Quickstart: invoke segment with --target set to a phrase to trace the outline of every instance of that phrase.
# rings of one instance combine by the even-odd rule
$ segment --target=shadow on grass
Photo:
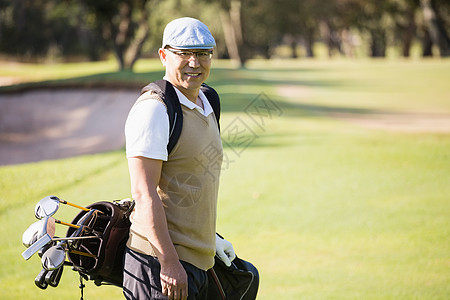
[[[208,83],[219,91],[221,99],[222,111],[225,113],[231,113],[244,112],[248,106],[252,104],[256,98],[265,95],[267,101],[275,103],[282,111],[285,117],[328,117],[336,114],[357,115],[385,114],[390,112],[374,109],[370,109],[351,107],[346,107],[339,105],[334,106],[328,105],[327,106],[285,101],[285,97],[275,94],[271,91],[269,95],[265,93],[268,89],[273,90],[287,86],[300,87],[312,87],[335,88],[350,87],[350,82],[338,79],[334,80],[317,80],[293,79],[289,74],[292,73],[326,72],[326,69],[306,69],[296,68],[294,69],[267,69],[243,70],[215,69]],[[246,86],[250,87],[254,90],[262,90],[259,94],[239,91],[239,87],[244,87]],[[276,74],[283,74],[282,78],[277,78]],[[283,78],[291,77],[290,79],[284,79]],[[233,86],[237,88],[229,89]]]
[[[290,85],[296,85],[318,87],[333,87],[344,86],[347,84],[342,80],[319,80],[313,79],[309,80],[305,79],[296,79],[292,78],[291,74],[305,74],[314,72],[315,74],[327,71],[324,69],[304,69],[300,68],[292,69],[255,69],[251,70],[247,69],[226,69],[216,68],[211,71],[211,75],[208,80],[208,84],[217,88],[223,85],[258,86],[265,87],[269,86]]]
[[[105,88],[113,90],[124,89],[134,89],[138,91],[144,86],[150,82],[160,79],[164,76],[164,71],[158,71],[141,73],[137,73],[130,71],[121,71],[117,72],[102,73],[66,79],[50,80],[35,82],[30,82],[0,87],[0,93],[14,93],[27,92],[39,89],[103,89]]]

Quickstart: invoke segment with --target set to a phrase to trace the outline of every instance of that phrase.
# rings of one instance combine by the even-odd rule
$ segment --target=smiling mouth
[[[196,73],[186,72],[185,74],[190,77],[198,77],[202,74],[200,73]]]

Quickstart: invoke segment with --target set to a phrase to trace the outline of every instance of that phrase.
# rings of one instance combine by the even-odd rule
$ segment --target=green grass
[[[223,104],[222,130],[226,156],[221,179],[218,231],[233,243],[238,255],[252,262],[258,267],[261,277],[259,299],[447,299],[450,294],[450,135],[445,133],[372,130],[334,117],[337,112],[369,117],[380,112],[450,113],[450,93],[447,82],[450,77],[450,60],[414,61],[252,61],[247,69],[234,70],[225,62],[216,62],[209,82],[220,91]],[[40,262],[37,256],[25,262],[19,254],[25,249],[21,244],[21,234],[33,220],[33,207],[40,198],[52,194],[82,205],[105,199],[111,200],[129,197],[129,181],[123,149],[114,152],[0,168],[0,209],[1,235],[0,286],[3,292],[2,299],[71,299],[79,296],[77,274],[67,268],[59,287],[41,291],[32,283],[40,268]],[[265,118],[262,127],[243,111],[262,92],[274,102],[282,113]],[[89,282],[85,299],[122,299],[121,290],[113,287],[96,287]],[[148,78],[159,74],[152,61],[145,61],[135,76]],[[78,210],[64,205],[56,215],[63,220],[70,220]],[[238,140],[232,134],[234,129],[245,130]],[[296,87],[289,93],[282,87],[287,85]]]

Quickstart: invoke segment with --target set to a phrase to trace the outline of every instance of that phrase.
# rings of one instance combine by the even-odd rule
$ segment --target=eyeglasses
[[[194,56],[200,61],[207,61],[211,59],[213,54],[213,50],[208,50],[194,51],[196,52],[190,51],[180,50],[176,50],[172,48],[165,48],[179,57],[184,60],[188,60],[193,56]]]

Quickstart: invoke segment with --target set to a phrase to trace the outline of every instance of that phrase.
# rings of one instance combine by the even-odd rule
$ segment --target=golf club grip
[[[36,286],[41,289],[46,289],[48,285],[46,281],[45,280],[46,276],[48,272],[46,269],[42,269],[38,275],[36,276],[35,281],[34,280]]]
[[[78,208],[85,211],[90,211],[90,209],[84,207],[68,202],[65,200],[59,199],[60,202],[64,204]]]
[[[61,224],[67,226],[72,227],[77,229],[81,227],[78,225],[73,224],[62,221],[55,219],[55,223]]]

